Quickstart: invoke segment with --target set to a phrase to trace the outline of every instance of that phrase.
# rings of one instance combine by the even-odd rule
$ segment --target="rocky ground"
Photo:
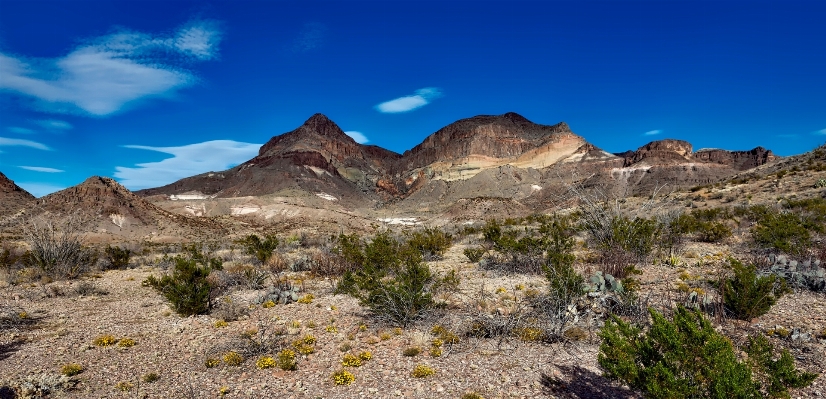
[[[469,262],[461,251],[475,240],[469,238],[452,247],[442,260],[429,263],[436,272],[457,271],[462,281],[457,292],[440,298],[449,304],[447,313],[400,330],[374,321],[353,297],[333,294],[330,281],[295,272],[287,276],[302,287],[301,294],[313,293],[313,302],[264,307],[256,301],[264,291],[235,287],[222,299],[221,310],[205,316],[179,317],[156,291],[141,284],[146,277],[162,272],[150,258],[139,259],[133,269],[98,272],[70,282],[6,284],[0,292],[0,307],[25,314],[25,322],[0,332],[0,379],[12,386],[27,378],[43,385],[52,377],[55,397],[78,398],[204,398],[215,397],[238,398],[280,397],[287,398],[457,398],[474,391],[487,398],[633,398],[637,395],[603,378],[596,362],[599,340],[596,334],[603,318],[584,310],[575,325],[587,333],[583,336],[557,343],[527,342],[512,337],[487,339],[463,337],[454,345],[444,344],[441,357],[428,355],[434,325],[454,326],[457,316],[483,301],[488,312],[503,315],[531,290],[546,290],[543,276],[493,273]],[[786,336],[772,335],[774,344],[790,349],[800,367],[815,373],[826,369],[826,339],[815,338],[826,326],[826,294],[799,291],[783,296],[769,313],[749,322],[715,318],[715,325],[740,345],[748,334],[763,334],[782,328],[791,332]],[[659,264],[643,265],[639,293],[652,306],[668,306],[685,298],[679,284],[696,285],[719,272],[728,247],[708,244],[689,244],[678,267]],[[315,336],[314,353],[298,357],[296,371],[256,368],[257,356],[249,356],[239,365],[220,364],[208,369],[206,359],[222,357],[229,350],[250,347],[244,342],[274,342],[283,347],[308,335]],[[346,367],[356,378],[352,385],[335,386],[331,375],[342,367],[344,353],[357,354],[370,351],[373,356],[360,367]],[[826,375],[821,374],[810,387],[794,392],[792,397],[826,397]],[[104,335],[134,340],[134,346],[96,346],[95,340]],[[83,366],[83,371],[71,379],[57,380],[62,366],[73,363]],[[422,379],[410,375],[419,363],[433,368],[436,374]],[[246,314],[222,327],[219,320],[227,311]],[[405,356],[404,351],[414,345],[424,350],[418,356]],[[12,397],[8,387],[0,389],[0,397]],[[593,268],[586,264],[581,267],[583,272]],[[149,382],[151,373],[158,380]]]

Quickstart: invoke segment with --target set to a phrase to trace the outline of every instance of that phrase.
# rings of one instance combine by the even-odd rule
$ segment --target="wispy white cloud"
[[[65,171],[63,170],[47,167],[27,166],[17,166],[20,168],[27,170],[39,172],[50,173],[61,173]]]
[[[354,139],[357,143],[362,144],[369,142],[369,140],[363,133],[356,131],[345,131],[344,133]]]
[[[19,186],[36,197],[40,197],[62,190],[66,188],[65,186],[61,186],[47,183],[27,182],[14,182]]]
[[[297,38],[293,41],[291,49],[293,52],[300,53],[309,51],[318,48],[323,44],[326,34],[327,28],[324,24],[316,22],[309,22],[304,25]]]
[[[652,130],[644,133],[643,135],[648,136],[658,135],[662,133],[662,130]]]
[[[161,152],[174,156],[157,162],[140,163],[133,167],[116,166],[114,176],[124,185],[131,190],[162,186],[183,178],[211,171],[222,171],[255,157],[262,144],[245,143],[228,140],[216,140],[176,147],[156,147],[136,145],[127,145],[123,147]]]
[[[29,59],[0,53],[0,89],[8,90],[33,99],[36,107],[43,111],[55,113],[77,113],[96,116],[105,116],[115,113],[140,100],[173,95],[178,89],[194,84],[197,80],[183,65],[190,61],[202,61],[216,58],[218,44],[221,39],[221,30],[216,22],[206,21],[196,21],[185,25],[169,36],[127,31],[122,31],[89,41],[77,47],[65,56],[52,59]]]
[[[17,127],[11,126],[13,127],[7,127],[7,130],[12,133],[19,134],[31,134],[35,133],[35,131],[31,129],[21,127]]]
[[[54,131],[63,131],[72,129],[73,127],[69,122],[64,121],[52,119],[47,119],[43,120],[39,120],[33,121],[36,123],[46,129]]]
[[[0,147],[5,146],[20,146],[33,148],[41,150],[51,150],[49,147],[41,143],[29,140],[8,138],[0,137]]]
[[[404,96],[378,104],[374,107],[380,112],[385,113],[400,113],[412,111],[430,103],[433,100],[442,96],[443,94],[439,88],[431,87],[427,87],[415,91],[413,95]]]
[[[823,129],[816,131],[815,134],[824,135],[826,135],[826,129]]]

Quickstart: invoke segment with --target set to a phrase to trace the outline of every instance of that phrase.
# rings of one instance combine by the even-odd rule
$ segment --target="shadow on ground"
[[[557,365],[556,368],[561,372],[562,378],[543,374],[540,379],[545,394],[566,398],[591,399],[611,398],[622,399],[636,399],[640,397],[628,389],[616,386],[616,384],[604,377],[594,372],[584,368],[576,366],[561,366]]]
[[[25,340],[14,340],[7,343],[0,343],[0,360],[3,360],[9,357],[23,346]]]

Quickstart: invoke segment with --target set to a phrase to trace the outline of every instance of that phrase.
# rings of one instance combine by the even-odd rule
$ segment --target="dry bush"
[[[249,314],[250,310],[246,304],[239,302],[233,301],[228,296],[223,299],[217,301],[211,313],[211,317],[228,322],[235,321]]]
[[[276,252],[271,255],[264,264],[266,268],[272,275],[276,276],[288,269],[290,265],[285,258],[281,254]]]
[[[24,239],[30,248],[23,257],[23,263],[28,266],[36,268],[47,277],[55,279],[74,278],[97,262],[97,254],[82,246],[83,230],[88,221],[79,217],[71,216],[62,219],[55,217],[38,216],[30,219],[25,224],[23,230]]]

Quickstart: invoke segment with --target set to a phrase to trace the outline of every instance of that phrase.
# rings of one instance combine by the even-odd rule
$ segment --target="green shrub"
[[[465,248],[462,253],[468,258],[470,262],[475,263],[479,262],[482,258],[486,251],[484,248]]]
[[[132,254],[131,250],[118,247],[107,246],[104,251],[105,258],[108,264],[108,267],[112,269],[124,269],[128,266]]]
[[[756,377],[771,398],[790,398],[788,388],[802,388],[808,386],[818,375],[795,370],[794,361],[788,350],[783,350],[779,357],[775,357],[774,348],[767,338],[761,335],[750,336],[745,351],[748,355],[748,360]]]
[[[697,239],[702,242],[717,243],[727,238],[732,236],[732,230],[725,223],[717,221],[700,221],[695,228],[697,235]]]
[[[632,388],[644,392],[649,398],[761,398],[761,383],[771,397],[782,397],[789,387],[803,387],[812,381],[810,375],[795,371],[790,357],[786,351],[777,362],[766,356],[773,348],[757,345],[749,345],[746,349],[759,365],[756,369],[758,380],[754,379],[748,363],[738,361],[730,340],[716,331],[711,324],[701,313],[678,306],[671,321],[651,308],[652,325],[647,333],[613,315],[598,335],[603,339],[597,361],[607,377],[621,381]]]
[[[273,254],[273,251],[279,246],[279,241],[275,235],[266,235],[263,241],[259,236],[252,234],[236,242],[243,246],[245,253],[256,258],[262,265],[266,263]]]
[[[572,236],[572,227],[568,218],[556,217],[551,221],[543,224],[540,229],[546,249],[546,264],[544,268],[545,274],[549,282],[550,294],[560,299],[564,302],[569,302],[578,297],[584,292],[584,278],[572,268],[576,258],[573,253],[574,245],[574,240]]]
[[[785,289],[785,281],[772,275],[757,277],[755,265],[744,265],[736,259],[729,259],[734,276],[723,281],[720,288],[722,292],[726,311],[738,319],[743,320],[750,320],[768,312]]]
[[[809,232],[806,228],[804,222],[798,214],[788,212],[784,213],[774,212],[769,212],[763,216],[758,220],[758,224],[754,226],[751,233],[755,243],[762,246],[779,250],[792,255],[800,255],[811,245],[811,238]]]
[[[365,244],[348,236],[340,236],[339,241],[341,254],[350,261],[361,261],[361,267],[345,273],[339,282],[336,291],[354,296],[378,318],[397,325],[406,326],[411,322],[421,317],[435,306],[432,295],[438,280],[423,261],[419,251],[394,239],[387,231],[375,235],[369,243]]]
[[[449,249],[452,244],[452,239],[451,235],[446,233],[441,229],[428,227],[421,231],[418,231],[408,234],[407,241],[407,245],[421,253],[424,259],[429,260],[441,259],[445,252]]]
[[[142,284],[152,287],[159,291],[172,305],[174,310],[178,313],[185,316],[208,313],[212,306],[212,295],[213,287],[207,278],[212,270],[216,267],[221,267],[220,261],[209,257],[198,251],[196,256],[185,257],[180,255],[174,258],[175,266],[171,275],[165,275],[159,279],[154,276],[149,276]]]

